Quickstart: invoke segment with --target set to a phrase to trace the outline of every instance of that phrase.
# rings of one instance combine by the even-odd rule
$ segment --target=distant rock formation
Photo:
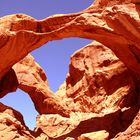
[[[24,122],[21,114],[13,109],[0,103],[0,140],[7,140],[78,140],[119,140],[140,139],[140,60],[140,11],[139,0],[115,0],[111,1],[107,0],[96,0],[90,7],[85,10],[78,13],[63,15],[55,15],[40,21],[26,15],[20,14],[7,16],[0,19],[0,61],[0,98],[13,91],[19,88],[29,94],[36,108],[40,115],[37,116],[37,123],[34,131],[30,131]],[[45,73],[42,69],[35,61],[29,52],[52,40],[62,39],[68,37],[79,37],[97,40],[92,43],[77,51],[72,55],[69,67],[69,72],[63,84],[55,94],[50,90]]]

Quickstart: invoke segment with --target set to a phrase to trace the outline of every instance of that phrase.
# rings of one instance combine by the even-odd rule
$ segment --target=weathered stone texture
[[[25,125],[22,115],[18,112],[11,108],[6,106],[1,103],[0,104],[0,139],[3,140],[19,140],[17,139],[24,140],[34,140],[35,138],[30,132],[28,128]]]
[[[139,110],[140,106],[140,25],[140,11],[139,0],[115,0],[111,1],[107,0],[96,0],[90,7],[78,13],[63,15],[54,15],[42,20],[37,20],[27,15],[21,14],[10,15],[0,18],[0,97],[1,98],[10,92],[12,92],[19,88],[26,92],[31,97],[36,109],[39,113],[35,130],[31,132],[25,125],[22,115],[13,109],[0,103],[0,140],[35,140],[107,140],[111,139],[116,140],[140,139],[140,114]],[[33,57],[28,53],[41,46],[49,41],[61,39],[68,37],[79,37],[91,39],[96,41],[79,50],[72,55],[69,67],[69,72],[63,84],[55,94],[50,90],[45,73],[42,69],[35,61]]]

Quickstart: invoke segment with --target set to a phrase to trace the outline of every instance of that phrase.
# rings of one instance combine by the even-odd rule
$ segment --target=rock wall
[[[3,140],[13,140],[17,139],[26,140],[32,140],[36,138],[31,134],[30,130],[26,127],[21,114],[12,108],[9,107],[4,105],[5,104],[0,103],[0,139]]]
[[[139,15],[140,11],[139,2],[138,0],[116,0],[112,1],[104,0],[97,0],[88,8],[82,12],[66,15],[55,15],[39,21],[26,15],[19,14],[7,16],[0,19],[0,61],[0,98],[13,91],[19,88],[29,94],[38,112],[36,127],[34,131],[30,131],[24,123],[22,115],[13,109],[0,103],[0,140],[7,140],[61,140],[104,140],[115,139],[119,140],[140,139],[140,110],[140,73],[139,56],[140,52],[139,48],[140,20]],[[28,53],[49,41],[67,37],[82,37],[97,40],[74,53],[71,57],[69,68],[69,72],[63,84],[55,94],[50,90],[45,73],[42,69],[35,61],[33,57]]]

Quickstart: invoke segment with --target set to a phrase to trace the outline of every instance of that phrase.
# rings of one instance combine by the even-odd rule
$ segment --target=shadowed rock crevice
[[[16,91],[16,90],[18,86],[18,82],[17,77],[14,70],[11,68],[2,78],[0,81],[0,98],[1,98],[10,92],[12,92]]]

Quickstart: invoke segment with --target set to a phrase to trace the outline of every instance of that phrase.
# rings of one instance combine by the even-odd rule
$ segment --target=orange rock
[[[22,115],[18,112],[11,108],[2,104],[1,102],[0,105],[0,139],[3,140],[12,140],[17,139],[30,140],[34,140],[35,138],[29,131],[29,130],[26,126],[25,128],[25,123],[24,123]]]
[[[113,140],[124,140],[129,139],[136,140],[140,139],[140,118],[139,120],[140,116],[140,111],[139,111],[133,121],[131,125],[130,123],[130,126],[123,132],[121,132],[118,134],[116,136]]]
[[[85,133],[98,132],[96,131],[106,130],[110,136],[106,135],[107,138],[113,138],[117,133],[126,129],[129,125],[130,124],[124,125],[121,121],[123,116],[125,112],[126,111],[117,110],[119,111],[113,111],[109,113],[101,114],[101,115],[93,113],[82,113],[78,112],[73,114],[72,113],[70,118],[65,118],[58,115],[44,115],[38,116],[37,121],[37,126],[36,130],[35,130],[38,135],[45,134],[51,139],[62,140],[66,139],[67,137],[76,139]],[[124,121],[130,122],[131,121],[126,118]],[[105,138],[105,134],[101,133],[102,135],[101,136]],[[130,114],[131,116],[133,115],[131,114]]]
[[[43,20],[37,20],[29,16],[22,14],[17,14],[4,17],[0,19],[1,31],[0,36],[0,43],[1,41],[0,50],[0,60],[3,60],[0,65],[0,79],[10,68],[10,67],[23,58],[30,52],[35,49],[48,42],[49,41],[56,40],[69,37],[79,37],[92,39],[97,41],[103,44],[112,50],[116,54],[119,59],[123,61],[125,65],[129,68],[136,74],[139,76],[140,67],[139,62],[140,60],[139,55],[140,51],[139,48],[140,40],[139,42],[140,37],[139,24],[139,10],[137,10],[139,6],[139,0],[115,0],[111,1],[105,0],[96,0],[90,7],[85,10],[78,13],[71,14],[65,15],[57,15],[51,16]],[[7,57],[2,58],[6,55]],[[129,63],[127,62],[129,58]]]
[[[31,55],[27,55],[25,58],[13,66],[13,68],[16,74],[19,84],[19,88],[28,93],[34,103],[36,110],[41,114],[45,114],[43,113],[49,114],[47,113],[56,114],[60,114],[63,116],[69,116],[69,110],[61,100],[59,97],[55,96],[51,90],[50,90],[46,76],[44,72],[40,66],[36,63],[34,59]]]
[[[17,91],[16,90],[18,86],[18,82],[17,77],[14,70],[11,68],[2,78],[0,81],[0,98],[1,98],[7,94],[11,92]]]
[[[77,139],[79,140],[109,140],[109,133],[107,133],[107,132],[102,130],[102,131],[93,132],[89,133],[83,134]]]
[[[2,97],[9,92],[15,91],[18,86],[20,88],[29,94],[34,103],[35,107],[40,114],[37,119],[37,126],[32,135],[25,125],[22,116],[12,109],[0,104],[0,139],[8,140],[17,138],[22,139],[52,139],[56,140],[81,139],[93,139],[93,137],[112,139],[135,139],[139,138],[140,129],[139,126],[140,121],[139,117],[140,99],[139,101],[140,85],[139,79],[140,75],[140,19],[139,0],[115,0],[111,1],[107,0],[96,0],[90,7],[78,13],[66,15],[57,15],[49,17],[43,20],[37,20],[29,16],[21,14],[17,14],[4,17],[0,19],[0,97]],[[48,85],[46,76],[43,71],[30,55],[26,56],[31,51],[50,41],[65,38],[67,37],[79,37],[86,38],[98,41],[88,45],[75,53],[71,58],[69,69],[69,73],[64,83],[56,95],[53,94]],[[13,65],[14,72],[12,69]]]
[[[73,110],[77,111],[86,112],[93,112],[100,113],[109,111],[114,110],[116,110],[118,107],[121,108],[129,106],[133,104],[134,105],[137,97],[136,92],[135,78],[132,76],[131,71],[129,71],[121,61],[116,57],[112,51],[99,43],[95,42],[93,42],[84,48],[78,51],[71,57],[71,61],[69,67],[69,73],[66,80],[66,92],[67,98],[73,100],[74,106]]]

